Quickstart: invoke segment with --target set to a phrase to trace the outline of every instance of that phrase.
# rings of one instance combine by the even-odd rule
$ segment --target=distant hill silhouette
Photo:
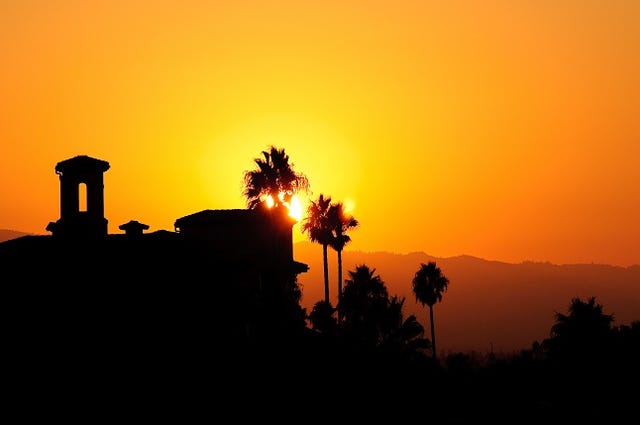
[[[0,229],[0,242],[2,242],[8,240],[15,239],[19,237],[30,235],[30,233],[28,233],[7,229]]]
[[[448,291],[444,293],[443,300],[434,307],[439,347],[443,353],[474,350],[485,353],[491,351],[508,353],[531,347],[532,342],[547,338],[556,312],[565,312],[572,298],[595,296],[607,313],[614,315],[615,324],[627,324],[640,318],[640,265],[625,268],[610,265],[592,264],[559,265],[548,263],[525,262],[516,264],[486,260],[469,256],[442,258],[433,257],[421,252],[407,253],[344,251],[343,256],[344,277],[359,264],[366,264],[375,269],[387,285],[389,293],[405,297],[405,316],[415,314],[419,321],[428,328],[428,308],[416,303],[411,287],[411,281],[421,262],[435,261],[450,280]],[[315,302],[323,298],[322,250],[319,245],[304,241],[294,244],[295,257],[310,266],[309,271],[298,278],[303,288],[302,306],[310,312]],[[337,272],[336,253],[329,250],[329,271],[332,303],[335,303],[337,288]]]

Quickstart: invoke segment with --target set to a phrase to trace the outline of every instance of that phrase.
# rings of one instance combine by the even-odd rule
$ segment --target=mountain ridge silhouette
[[[9,240],[18,238],[23,236],[34,235],[31,233],[25,232],[9,229],[0,228],[0,242],[3,242]]]
[[[434,260],[450,280],[450,285],[441,302],[434,306],[435,322],[440,345],[445,352],[471,351],[488,352],[494,350],[508,353],[531,347],[532,343],[548,337],[556,312],[566,313],[572,298],[595,296],[608,314],[613,314],[616,324],[627,324],[640,318],[640,265],[624,267],[606,264],[558,264],[528,261],[513,263],[484,259],[468,255],[459,255],[451,257],[435,257],[422,252],[405,253],[352,251],[345,249],[343,253],[343,276],[348,279],[348,271],[363,263],[374,269],[387,285],[389,294],[405,298],[404,312],[406,317],[413,314],[428,330],[428,308],[418,304],[412,292],[411,279],[421,264]],[[302,306],[311,312],[314,303],[322,299],[322,247],[307,241],[294,243],[294,257],[310,266],[309,271],[297,277],[303,288]],[[329,250],[329,272],[331,303],[337,303],[337,264],[335,251]]]

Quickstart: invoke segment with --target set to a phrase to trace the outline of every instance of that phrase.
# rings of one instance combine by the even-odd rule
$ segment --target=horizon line
[[[423,250],[402,251],[384,250],[353,250],[345,247],[344,252],[348,252],[370,254],[412,255],[413,254],[424,255],[436,259],[452,259],[464,257],[490,262],[513,265],[528,264],[543,264],[555,266],[589,265],[615,267],[625,269],[640,267],[640,262],[626,265],[602,262],[568,262],[564,263],[547,260],[531,260],[531,259],[516,261],[511,261],[489,258],[476,255],[462,253],[448,256],[440,256],[430,254]],[[6,228],[0,228],[0,231],[5,231],[22,234],[18,238],[22,236],[50,236],[49,234],[43,233],[37,233],[27,232]],[[304,244],[314,245],[315,243],[308,240],[300,240],[298,241],[292,241],[293,245]],[[7,240],[15,239],[13,238]]]
[[[640,262],[626,265],[603,262],[568,262],[564,263],[560,262],[555,262],[548,260],[531,260],[531,259],[516,261],[510,261],[490,258],[469,254],[458,254],[447,256],[432,255],[422,250],[403,251],[381,250],[370,250],[354,249],[345,248],[342,253],[349,252],[355,253],[374,254],[409,255],[416,254],[423,255],[437,259],[452,259],[464,257],[490,262],[514,265],[527,264],[541,264],[557,266],[589,265],[614,267],[626,269],[636,267],[640,267]],[[307,240],[295,241],[293,245],[302,244],[307,244],[314,245],[315,243]]]

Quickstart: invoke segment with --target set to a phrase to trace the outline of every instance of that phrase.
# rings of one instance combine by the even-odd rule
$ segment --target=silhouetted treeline
[[[233,275],[216,274],[214,261],[210,275],[190,274],[188,265],[200,262],[197,252],[184,247],[163,258],[161,243],[153,253],[164,267],[147,268],[149,259],[134,256],[135,248],[114,261],[129,261],[128,268],[101,267],[99,257],[91,248],[65,247],[64,257],[70,254],[78,260],[76,269],[56,270],[55,259],[38,264],[4,263],[4,267],[21,273],[4,275],[3,295],[6,316],[5,356],[9,380],[15,391],[30,392],[35,381],[42,391],[55,392],[59,385],[73,385],[83,398],[94,392],[116,391],[122,396],[173,400],[187,397],[203,409],[205,402],[199,398],[215,389],[223,395],[211,396],[207,402],[227,411],[231,403],[261,407],[264,417],[296,417],[304,409],[328,416],[338,402],[345,418],[373,418],[395,411],[396,418],[418,409],[430,411],[430,417],[440,423],[470,423],[484,418],[503,423],[535,423],[552,417],[587,421],[629,412],[637,393],[633,389],[639,377],[640,321],[613,326],[613,316],[593,299],[573,299],[565,312],[550,318],[550,337],[508,357],[488,353],[453,353],[436,361],[431,356],[430,343],[416,317],[403,315],[403,300],[390,293],[376,270],[365,265],[349,271],[341,300],[342,319],[338,321],[335,308],[321,300],[310,313],[300,307],[301,288],[296,280],[275,275],[266,278],[256,292],[233,284]],[[170,262],[175,254],[181,256],[179,262]]]

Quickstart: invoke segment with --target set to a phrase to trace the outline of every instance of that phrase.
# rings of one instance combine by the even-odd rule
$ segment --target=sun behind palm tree
[[[285,153],[285,149],[271,146],[268,151],[261,152],[263,157],[254,159],[257,169],[245,171],[243,176],[244,184],[243,194],[246,198],[248,209],[254,209],[261,205],[270,197],[273,208],[282,205],[289,205],[294,194],[301,192],[307,192],[309,188],[309,183],[307,178],[304,174],[294,171],[293,164],[289,162],[289,156]]]

